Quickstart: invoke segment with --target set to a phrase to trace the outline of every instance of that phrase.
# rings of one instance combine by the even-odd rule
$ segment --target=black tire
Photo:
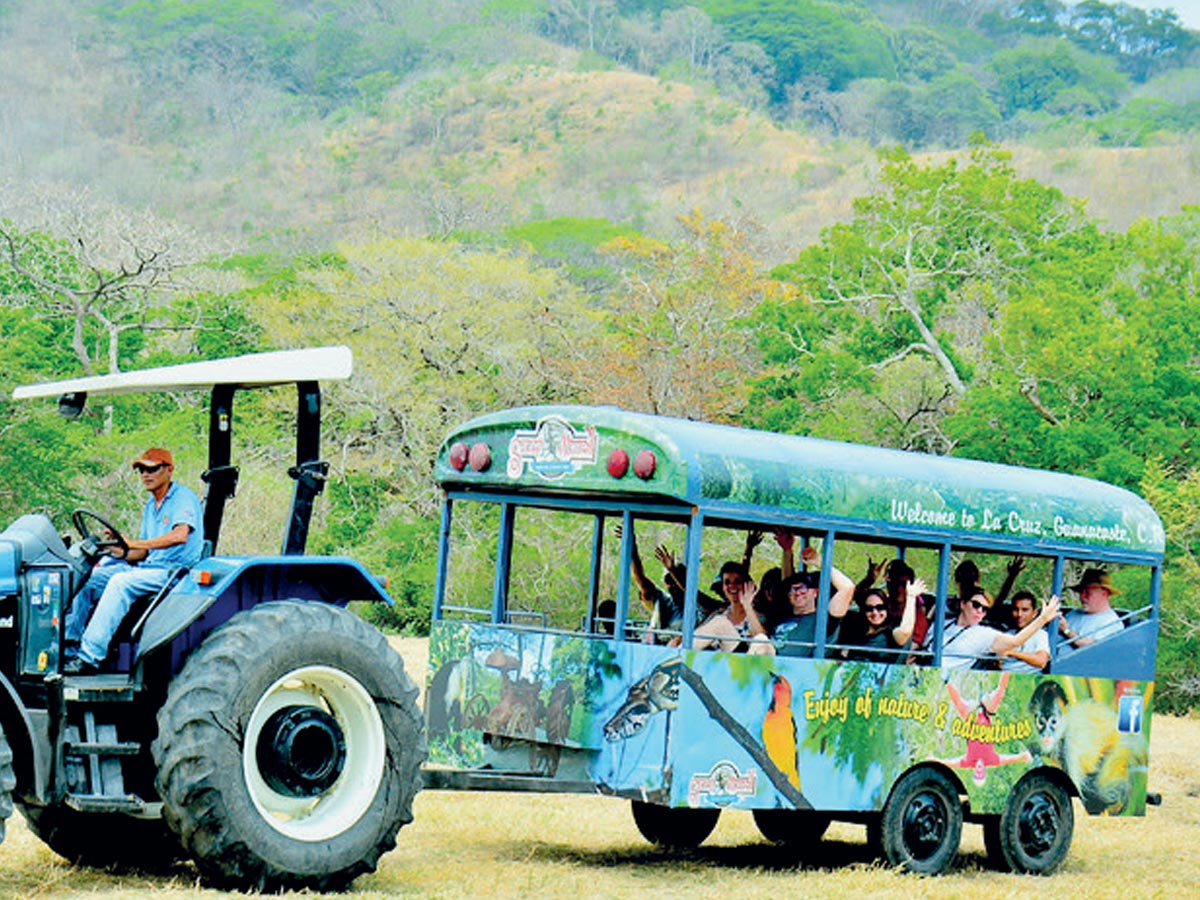
[[[990,817],[984,823],[984,840],[989,862],[1000,871],[1043,875],[1053,873],[1062,863],[1068,854],[1073,834],[1074,817],[1071,797],[1057,780],[1042,773],[1032,772],[1022,778],[1010,794],[1004,811],[998,816]]]
[[[398,829],[412,820],[412,802],[420,786],[419,766],[427,754],[415,688],[403,669],[403,662],[376,630],[347,610],[318,603],[279,600],[239,614],[209,636],[191,656],[172,684],[158,717],[159,735],[152,746],[165,819],[206,878],[215,885],[243,890],[340,890],[361,874],[374,870],[381,855],[394,847]]]
[[[114,813],[85,813],[64,806],[42,807],[18,804],[32,833],[58,854],[74,865],[124,872],[165,873],[184,856],[179,840],[162,819],[140,819]]]
[[[0,728],[0,844],[5,839],[7,822],[13,811],[13,802],[12,793],[16,785],[16,780],[13,765],[13,755],[2,728]]]
[[[638,801],[632,801],[633,818],[639,831],[646,840],[658,846],[669,849],[692,849],[697,847],[712,833],[719,819],[720,810],[715,808],[674,808]]]
[[[920,768],[909,771],[895,783],[879,819],[879,840],[885,860],[892,865],[920,874],[940,874],[951,866],[958,852],[961,836],[963,817],[957,786],[950,777],[937,769]]]
[[[807,848],[820,841],[831,823],[831,818],[829,814],[813,810],[757,809],[752,812],[755,824],[762,835],[769,841],[779,844]]]

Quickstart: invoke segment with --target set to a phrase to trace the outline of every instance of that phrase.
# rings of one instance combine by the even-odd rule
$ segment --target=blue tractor
[[[213,886],[254,890],[336,890],[373,868],[411,815],[425,749],[416,689],[383,636],[346,607],[351,600],[392,602],[379,580],[350,558],[304,555],[314,500],[323,488],[329,465],[320,459],[320,381],[349,378],[353,357],[344,346],[268,353],[17,388],[13,398],[57,397],[63,414],[78,416],[88,398],[129,392],[209,390],[209,446],[203,521],[206,555],[198,565],[174,572],[168,586],[125,619],[103,672],[82,677],[62,674],[64,613],[110,545],[123,540],[110,515],[77,509],[71,517],[79,537],[68,542],[45,514],[23,515],[0,532],[0,834],[15,802],[38,837],[73,863],[140,869],[189,856]],[[260,557],[222,555],[217,552],[226,502],[235,495],[239,470],[232,464],[233,400],[239,391],[293,385],[298,395],[293,495],[279,555]]]

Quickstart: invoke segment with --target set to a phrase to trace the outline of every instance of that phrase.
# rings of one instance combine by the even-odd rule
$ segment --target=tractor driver
[[[108,654],[113,636],[135,602],[154,595],[165,586],[176,566],[193,566],[202,557],[201,502],[191,489],[172,481],[173,457],[168,449],[149,448],[131,463],[150,495],[145,502],[139,538],[127,541],[128,553],[116,546],[107,551],[114,558],[98,565],[71,605],[65,624],[67,656],[63,669],[64,674],[90,674],[98,671]]]

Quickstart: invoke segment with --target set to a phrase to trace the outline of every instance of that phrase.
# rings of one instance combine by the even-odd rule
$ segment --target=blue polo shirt
[[[140,566],[150,568],[167,568],[179,565],[191,567],[200,560],[203,542],[201,530],[201,505],[197,496],[191,489],[172,481],[161,505],[157,505],[153,494],[148,498],[144,506],[140,535],[142,540],[164,536],[181,523],[191,527],[187,542],[166,548],[150,550]]]

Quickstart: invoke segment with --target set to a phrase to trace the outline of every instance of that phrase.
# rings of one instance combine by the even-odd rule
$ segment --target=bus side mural
[[[489,626],[440,623],[431,642],[433,677],[427,708],[457,711],[429,733],[432,763],[591,781],[600,792],[676,806],[758,809],[788,808],[866,811],[881,809],[888,785],[913,764],[931,763],[959,771],[973,813],[998,813],[1020,777],[1035,767],[1051,765],[1069,776],[1088,812],[1135,816],[1144,813],[1152,684],[1061,676],[1034,680],[997,671],[953,671],[920,667],[675,650],[555,635],[518,634]]]
[[[555,406],[504,410],[468,422],[445,439],[434,467],[444,498],[430,655],[427,787],[602,794],[630,801],[635,824],[647,839],[667,847],[697,846],[724,810],[749,810],[764,838],[785,844],[818,839],[832,819],[866,824],[868,840],[889,863],[920,873],[943,872],[955,860],[964,821],[981,825],[989,862],[1006,871],[1049,874],[1064,862],[1073,836],[1075,799],[1091,815],[1141,816],[1146,809],[1164,531],[1156,512],[1129,491],[1073,476],[632,413],[612,408]]]

